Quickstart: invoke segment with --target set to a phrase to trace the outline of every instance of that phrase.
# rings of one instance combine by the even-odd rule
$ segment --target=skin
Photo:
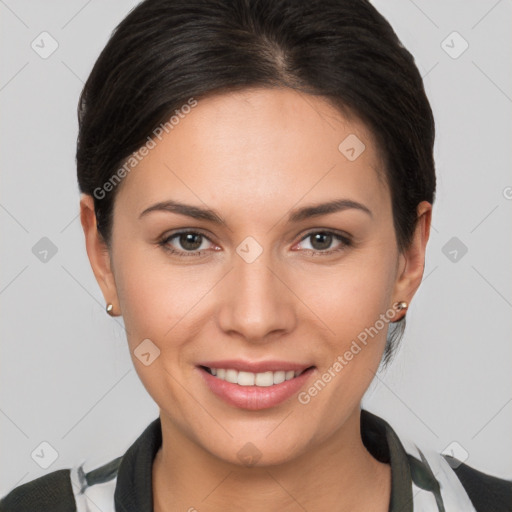
[[[142,383],[160,408],[163,442],[153,464],[154,511],[201,510],[293,511],[297,510],[388,511],[390,491],[390,466],[376,461],[365,448],[360,437],[360,402],[382,359],[388,324],[307,404],[301,404],[295,395],[278,406],[254,412],[228,405],[209,390],[195,366],[199,361],[238,358],[257,361],[275,359],[299,362],[317,367],[302,390],[306,390],[349,348],[352,341],[398,301],[411,301],[422,279],[431,218],[431,205],[424,201],[417,206],[418,222],[410,248],[399,252],[393,225],[390,192],[383,178],[383,168],[376,143],[365,125],[353,117],[347,118],[323,98],[304,95],[290,89],[255,89],[203,98],[123,180],[115,200],[112,244],[109,250],[97,232],[92,197],[82,194],[80,206],[88,256],[106,302],[114,304],[114,314],[123,315],[132,359]],[[142,211],[155,203],[171,199],[215,210],[226,222],[220,225],[161,210],[139,218]],[[290,223],[286,217],[292,209],[341,198],[357,201],[371,210],[371,215],[354,208]],[[195,240],[203,254],[181,257],[168,253],[157,243],[180,229],[198,230],[207,237]],[[367,147],[355,161],[349,161],[337,148],[349,134],[355,134]],[[132,352],[147,337],[160,349],[160,355],[147,367]],[[250,264],[235,251],[248,235],[254,238],[264,251]],[[246,467],[236,454],[248,441],[257,447],[262,456],[254,466]],[[351,235],[351,246],[336,239],[320,240],[306,234],[334,230]],[[182,253],[194,251],[176,236],[167,244]],[[342,249],[322,256],[329,249]]]

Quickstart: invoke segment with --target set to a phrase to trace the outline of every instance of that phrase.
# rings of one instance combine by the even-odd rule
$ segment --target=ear
[[[119,309],[119,305],[109,248],[103,238],[97,229],[97,221],[94,208],[94,201],[92,196],[85,194],[81,194],[80,205],[80,217],[85,237],[86,248],[88,256],[93,272],[100,287],[106,303],[112,303],[113,307],[113,316],[118,316]]]
[[[399,255],[398,273],[393,294],[393,303],[403,301],[410,303],[413,297],[422,281],[424,270],[426,246],[429,238],[431,225],[432,207],[431,202],[423,201],[417,206],[417,222],[410,246],[403,252]]]

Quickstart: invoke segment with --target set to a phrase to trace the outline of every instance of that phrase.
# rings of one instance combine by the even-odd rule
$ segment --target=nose
[[[296,301],[293,293],[279,271],[275,269],[268,252],[264,251],[255,261],[249,262],[235,254],[233,263],[234,267],[228,275],[220,291],[218,315],[218,323],[223,332],[232,336],[237,334],[242,338],[251,343],[268,343],[293,330],[296,323]]]

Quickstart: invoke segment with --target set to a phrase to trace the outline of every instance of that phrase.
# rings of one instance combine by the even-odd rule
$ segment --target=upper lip
[[[304,364],[287,361],[270,360],[264,361],[248,361],[231,359],[229,360],[205,361],[198,363],[198,366],[205,366],[209,368],[222,369],[233,369],[239,371],[245,371],[253,373],[260,373],[270,371],[302,371],[314,365]]]

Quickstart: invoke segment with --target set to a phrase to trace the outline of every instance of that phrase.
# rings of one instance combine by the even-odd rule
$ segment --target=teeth
[[[237,379],[235,382],[236,383],[243,386],[253,386],[255,383],[255,374],[250,372],[246,372],[244,371],[236,372],[235,370],[231,370],[238,374]]]
[[[274,384],[278,384],[284,382],[286,379],[286,372],[284,371],[275,371],[277,372],[273,372],[273,382]]]
[[[290,380],[303,372],[301,370],[296,372],[292,370],[286,371],[271,371],[256,373],[233,370],[235,369],[209,368],[211,374],[222,380],[244,386],[252,386],[267,387],[284,382],[286,380]]]
[[[231,369],[227,369],[225,375],[225,379],[227,382],[234,383],[236,384],[238,379],[238,371]]]
[[[261,373],[257,373],[255,377],[255,385],[257,386],[266,387],[271,386],[274,384],[273,379],[273,374],[272,370],[267,372]]]

